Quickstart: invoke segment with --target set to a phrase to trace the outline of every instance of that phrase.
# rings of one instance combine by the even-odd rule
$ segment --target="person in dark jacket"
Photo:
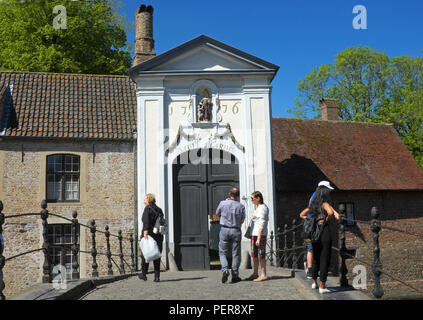
[[[142,235],[146,240],[150,236],[156,241],[159,248],[160,252],[162,252],[163,242],[163,235],[159,233],[154,233],[153,231],[156,221],[159,217],[163,217],[163,213],[162,209],[157,206],[155,196],[152,194],[147,194],[144,199],[145,208],[143,214],[142,218],[143,226]],[[154,282],[160,282],[160,269],[161,257],[153,261],[154,267],[154,271],[155,275]],[[142,263],[142,274],[139,275],[139,278],[145,281],[147,280],[147,276],[149,264],[145,260],[143,255],[141,255]]]

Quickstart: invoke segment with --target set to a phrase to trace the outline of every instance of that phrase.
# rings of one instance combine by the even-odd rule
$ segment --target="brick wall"
[[[415,236],[382,228],[385,226],[389,226],[423,235],[423,217],[406,219],[383,220],[379,239],[380,247],[380,258],[382,265],[382,269],[396,277],[423,289],[423,239]],[[358,248],[356,256],[368,262],[373,264],[373,235],[368,224],[362,223],[358,223],[356,227],[351,228],[347,233],[347,247]],[[400,294],[411,290],[399,284],[387,276],[382,276],[381,281],[387,297],[393,297],[398,298]],[[371,267],[355,260],[350,260],[347,265],[349,271],[348,276],[351,283],[355,275],[353,269],[355,265],[365,265],[367,271],[369,291],[373,288],[374,278]],[[396,296],[392,296],[395,292]]]
[[[40,274],[40,265],[43,254],[39,252],[34,253],[17,258],[9,262],[7,262],[3,270],[4,280],[6,287],[4,293],[7,298],[22,291],[22,290],[31,286],[38,281]],[[25,218],[6,222],[3,229],[3,233],[5,245],[5,249],[3,255],[7,258],[25,252],[40,248],[40,224],[34,219]]]
[[[147,7],[144,6],[139,8],[135,16],[136,22],[135,39],[136,37],[135,45],[135,49],[134,62],[133,67],[156,56],[154,45],[155,47],[155,42],[153,38],[153,9],[151,6]]]
[[[81,223],[89,224],[90,220],[95,219],[98,229],[104,231],[105,226],[109,225],[110,233],[117,234],[120,228],[126,238],[133,232],[134,192],[132,143],[114,143],[99,142],[90,143],[82,142],[72,142],[22,141],[16,140],[0,140],[0,199],[4,205],[3,211],[6,215],[41,211],[40,203],[45,197],[45,156],[54,153],[70,153],[79,155],[81,159],[81,202],[73,204],[48,204],[48,211],[71,218],[74,210],[78,211],[78,218]],[[41,247],[41,219],[37,217],[24,217],[26,218],[7,219],[4,228],[5,251],[3,255],[7,258],[18,253]],[[4,279],[6,286],[4,294],[9,297],[19,294],[40,280],[43,257],[42,251],[7,262],[4,271]],[[81,278],[91,275],[91,255],[80,253]],[[81,227],[81,250],[91,251],[91,235],[89,229]],[[107,257],[98,255],[99,275],[107,275]],[[105,235],[97,233],[98,252],[106,252]],[[117,238],[110,237],[112,254],[118,254],[119,243]],[[69,222],[50,216],[48,222],[52,224]],[[130,255],[130,241],[124,241],[124,254]],[[113,270],[115,274],[120,273],[114,263]],[[117,264],[120,265],[119,257],[113,257]],[[130,257],[125,257],[126,261],[131,264]],[[24,152],[22,160],[22,144]],[[126,271],[130,268],[125,265]]]

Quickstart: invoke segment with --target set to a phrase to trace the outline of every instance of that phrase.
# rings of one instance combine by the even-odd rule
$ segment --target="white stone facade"
[[[276,228],[271,126],[271,82],[277,70],[271,68],[259,59],[231,49],[207,37],[203,36],[192,41],[184,49],[179,47],[138,66],[133,69],[131,76],[136,83],[137,100],[138,144],[138,230],[142,230],[143,199],[146,193],[154,193],[157,199],[157,203],[165,212],[169,227],[166,241],[171,252],[174,247],[174,234],[172,164],[177,157],[188,151],[202,148],[223,150],[235,156],[239,167],[239,181],[242,203],[248,204],[250,218],[253,209],[250,200],[250,194],[257,190],[263,193],[264,199],[270,210],[269,232]],[[199,92],[209,92],[212,105],[211,121],[198,123],[196,114],[199,101]],[[245,237],[243,243],[245,249],[249,244]],[[244,234],[246,222],[241,230]]]

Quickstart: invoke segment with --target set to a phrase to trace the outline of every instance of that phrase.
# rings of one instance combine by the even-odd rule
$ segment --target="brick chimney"
[[[133,67],[156,56],[156,53],[154,48],[153,29],[153,13],[154,9],[151,5],[147,6],[143,4],[137,10],[135,14],[136,24],[135,47],[135,54],[134,58]]]
[[[325,98],[323,98],[319,101],[321,108],[322,120],[326,121],[331,120],[339,120],[338,113],[338,100]]]

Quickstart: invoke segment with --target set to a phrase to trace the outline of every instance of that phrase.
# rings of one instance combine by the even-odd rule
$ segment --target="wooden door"
[[[228,191],[233,187],[239,187],[239,174],[238,166],[233,156],[231,163],[223,162],[219,164],[212,160],[212,157],[217,155],[210,150],[208,163],[193,164],[189,163],[182,164],[179,157],[174,165],[173,163],[174,204],[174,213],[175,259],[178,266],[181,270],[205,270],[210,269],[208,216],[216,211],[219,202],[227,198]],[[227,159],[228,155],[221,152],[220,157]],[[184,159],[189,157],[181,157]]]

